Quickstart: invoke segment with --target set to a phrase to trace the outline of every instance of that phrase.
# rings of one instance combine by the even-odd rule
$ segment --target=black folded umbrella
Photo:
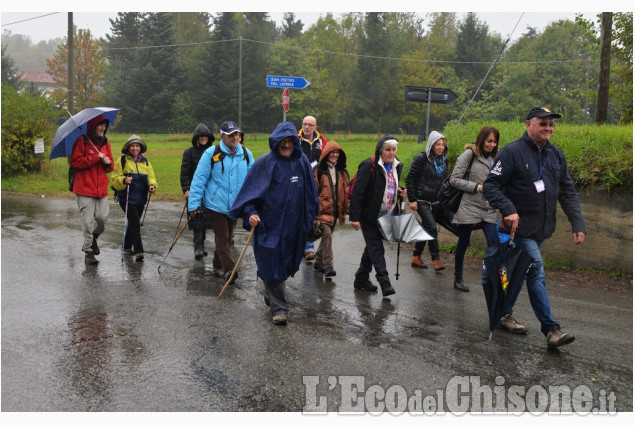
[[[490,321],[490,339],[503,313],[506,298],[519,291],[530,267],[533,263],[533,259],[519,246],[514,243],[513,235],[502,233],[499,227],[499,237],[500,243],[487,248],[483,261],[484,265],[484,274],[482,284],[488,308]]]
[[[454,213],[442,206],[439,201],[431,204],[431,210],[434,218],[437,223],[458,237],[459,236],[458,227],[452,224]]]

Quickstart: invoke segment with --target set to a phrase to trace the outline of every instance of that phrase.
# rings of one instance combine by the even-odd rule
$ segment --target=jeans
[[[417,211],[421,219],[421,225],[428,234],[434,238],[434,239],[427,241],[421,241],[415,243],[415,247],[413,253],[415,257],[421,256],[427,242],[432,260],[439,260],[440,254],[437,238],[437,225],[430,207],[430,203],[424,201],[416,203],[418,204]]]
[[[554,320],[546,288],[544,268],[540,252],[544,242],[527,238],[516,237],[514,240],[516,244],[524,249],[526,253],[532,257],[534,262],[530,268],[526,278],[528,292],[531,305],[534,312],[541,324],[541,331],[545,335],[554,328],[560,328],[560,324]],[[508,299],[506,300],[504,314],[511,314],[513,307],[522,288],[522,284],[518,286],[515,293],[508,294]]]
[[[473,226],[472,224],[459,224],[459,238],[456,246],[455,255],[455,269],[454,271],[455,275],[462,275],[463,271],[464,259],[465,253],[469,244]],[[489,247],[497,243],[498,239],[497,230],[497,225],[493,223],[482,222],[482,229],[486,239],[488,248]]]
[[[306,254],[308,252],[315,252],[315,246],[314,242],[308,241],[307,241],[305,245],[304,253]]]

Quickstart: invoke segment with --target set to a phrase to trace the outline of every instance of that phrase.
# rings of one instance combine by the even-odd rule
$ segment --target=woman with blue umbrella
[[[81,214],[83,230],[83,241],[82,250],[85,254],[85,263],[91,265],[99,263],[95,256],[100,254],[97,239],[104,230],[109,212],[108,197],[108,187],[109,179],[107,174],[115,168],[110,143],[106,137],[106,133],[110,122],[104,115],[99,115],[88,121],[86,133],[78,137],[74,143],[69,162],[70,167],[76,171],[71,192],[75,193],[78,206]]]

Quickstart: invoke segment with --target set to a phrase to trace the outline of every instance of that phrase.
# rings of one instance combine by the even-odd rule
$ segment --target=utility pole
[[[609,86],[610,76],[611,47],[612,31],[612,12],[602,12],[601,17],[600,53],[600,66],[598,78],[598,83],[597,98],[595,120],[595,124],[606,124],[608,117]]]
[[[239,41],[239,85],[238,92],[239,90],[238,97],[238,127],[242,129],[242,36],[240,36]]]
[[[74,112],[74,101],[73,97],[74,87],[73,80],[74,82],[73,65],[73,13],[68,11],[68,37],[67,35],[68,43],[68,59],[67,82],[67,94],[68,112],[72,115]]]

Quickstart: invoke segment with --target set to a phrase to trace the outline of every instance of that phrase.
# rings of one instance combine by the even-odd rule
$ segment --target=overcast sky
[[[509,8],[509,1],[487,1],[463,3],[449,1],[439,2],[435,5],[422,6],[422,2],[396,0],[379,2],[371,0],[362,3],[327,0],[312,2],[312,7],[308,10],[304,7],[293,5],[289,2],[279,2],[290,9],[276,8],[276,2],[254,2],[250,0],[224,3],[199,2],[199,4],[184,1],[170,3],[181,7],[176,9],[165,8],[164,11],[207,11],[214,13],[219,12],[208,8],[217,4],[227,11],[226,6],[230,4],[235,7],[232,11],[262,11],[263,5],[271,6],[270,15],[279,25],[282,21],[283,11],[294,11],[297,19],[302,20],[306,28],[330,11],[337,15],[341,12],[371,10],[386,10],[389,6],[391,11],[410,11],[418,13],[424,18],[429,11],[456,11],[461,18],[466,11],[477,11],[480,20],[488,24],[491,30],[497,32],[505,38],[511,34],[514,40],[525,32],[527,26],[536,27],[540,32],[551,22],[561,19],[574,19],[577,12],[582,12],[586,18],[592,18],[596,13],[598,3],[585,5],[586,0],[574,2],[559,2],[553,10],[537,11],[538,7],[527,7],[523,10],[514,11]],[[110,32],[109,18],[115,19],[116,12],[89,11],[84,2],[67,1],[62,4],[67,10],[60,13],[50,9],[50,3],[29,2],[29,7],[13,7],[5,0],[1,10],[2,31],[7,30],[15,34],[28,35],[34,43],[58,37],[65,37],[67,33],[68,11],[73,11],[74,24],[81,29],[89,29],[94,37],[101,37]],[[122,2],[115,0],[108,3],[108,9],[118,11],[134,10],[139,11],[156,10],[157,2]],[[308,11],[317,9],[314,5],[318,5],[326,11],[320,12]],[[611,7],[611,1],[603,1],[601,5]],[[440,2],[444,9],[427,9],[431,7],[439,7]]]

